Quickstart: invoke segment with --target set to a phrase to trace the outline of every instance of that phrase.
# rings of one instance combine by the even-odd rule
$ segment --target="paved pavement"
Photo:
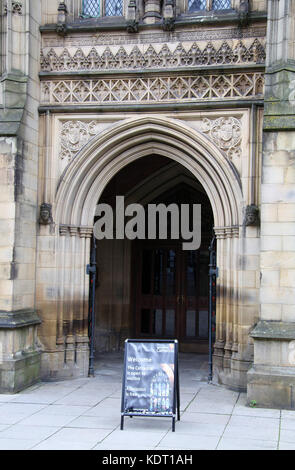
[[[108,354],[100,357],[94,378],[86,378],[56,382],[41,383],[16,395],[0,395],[0,450],[28,449],[39,450],[114,450],[135,450],[139,449],[150,450],[214,450],[255,449],[260,450],[295,449],[295,411],[254,408],[246,407],[246,394],[227,390],[219,386],[206,383],[207,368],[206,357],[189,354],[180,355],[181,421],[176,423],[176,433],[171,432],[171,420],[166,418],[125,418],[125,431],[120,431],[120,409],[122,362],[122,356],[118,354]]]

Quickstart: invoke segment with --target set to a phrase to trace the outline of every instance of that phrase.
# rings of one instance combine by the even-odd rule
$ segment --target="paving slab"
[[[217,450],[277,450],[277,441],[272,441],[244,438],[231,438],[223,437],[218,445]]]
[[[29,449],[38,450],[137,450],[211,450],[258,449],[265,450],[286,449],[295,450],[295,411],[257,408],[247,406],[246,394],[228,390],[217,384],[207,384],[207,357],[190,354],[180,354],[180,382],[181,420],[176,422],[176,432],[171,432],[171,418],[125,417],[123,431],[120,430],[120,418],[122,379],[122,354],[100,355],[101,363],[96,369],[94,378],[86,378],[36,384],[25,391],[12,395],[0,395],[0,449],[15,450]]]
[[[194,449],[197,450],[212,450],[216,448],[219,442],[220,436],[196,435],[181,434],[178,431],[174,433],[168,433],[161,441],[160,445],[168,448],[188,450]]]
[[[25,425],[20,423],[15,425],[10,426],[9,428],[5,430],[0,432],[0,439],[35,440],[43,440],[56,433],[59,429],[58,427],[48,426],[37,426]]]
[[[152,432],[124,430],[115,430],[107,437],[103,440],[103,444],[107,448],[114,445],[118,446],[118,448],[124,449],[128,446],[132,446],[134,445],[138,448],[144,449],[147,447],[152,447],[157,445],[166,434],[166,431],[158,432]]]

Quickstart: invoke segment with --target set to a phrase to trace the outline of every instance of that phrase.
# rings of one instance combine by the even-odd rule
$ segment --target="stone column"
[[[295,408],[295,363],[293,357],[295,334],[295,185],[294,149],[295,144],[295,2],[291,0],[268,0],[267,60],[264,123],[261,201],[261,280],[260,299],[261,303],[260,320],[252,332],[254,343],[254,365],[248,373],[248,401],[255,400],[258,405],[272,407]]]
[[[144,0],[144,2],[145,6],[143,19],[144,23],[149,24],[159,23],[162,19],[161,10],[161,4],[160,0]]]

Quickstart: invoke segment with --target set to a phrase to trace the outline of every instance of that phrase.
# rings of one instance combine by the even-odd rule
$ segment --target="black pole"
[[[216,266],[216,252],[214,248],[215,239],[215,235],[214,233],[209,247],[210,258],[209,265],[209,369],[208,382],[211,382],[213,378],[213,359],[212,361],[213,353],[213,335],[212,326],[213,314],[215,314],[215,306],[216,284],[216,279],[218,276],[218,269]]]
[[[96,240],[93,234],[91,248],[90,263],[87,267],[86,271],[90,276],[90,293],[89,316],[89,336],[90,344],[89,367],[89,376],[94,376],[94,367],[95,337],[95,297],[96,275]]]

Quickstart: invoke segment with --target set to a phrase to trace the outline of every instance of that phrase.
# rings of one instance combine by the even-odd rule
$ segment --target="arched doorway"
[[[195,178],[181,165],[172,161],[166,157],[151,155],[142,158],[128,165],[116,174],[106,187],[99,201],[114,206],[116,195],[124,195],[127,202],[140,202],[146,206],[150,204],[175,204],[180,208],[182,204],[200,204],[202,212],[202,226],[201,247],[197,250],[183,250],[182,239],[171,239],[169,226],[167,239],[148,240],[148,233],[145,240],[103,240],[97,242],[98,285],[96,295],[97,304],[96,323],[96,351],[101,352],[120,350],[126,337],[147,338],[177,338],[180,344],[180,351],[208,353],[208,276],[209,254],[208,248],[213,231],[213,216],[209,200],[204,190]]]
[[[88,311],[89,279],[85,272],[85,266],[89,262],[90,244],[96,205],[108,184],[117,173],[131,163],[151,155],[167,158],[185,168],[189,175],[188,179],[200,184],[211,205],[214,222],[214,229],[217,239],[217,246],[219,273],[216,314],[216,338],[214,354],[215,374],[220,375],[225,370],[230,373],[233,357],[236,369],[243,360],[243,347],[239,350],[239,345],[244,341],[243,330],[243,320],[239,315],[240,281],[239,272],[241,248],[239,241],[244,205],[240,179],[229,159],[205,136],[182,121],[164,116],[146,115],[120,121],[98,134],[81,150],[64,171],[59,181],[53,210],[53,214],[58,230],[52,237],[54,246],[55,266],[46,266],[46,260],[42,268],[42,276],[48,271],[59,287],[51,292],[50,311],[55,302],[56,318],[48,315],[40,328],[40,335],[52,360],[56,376],[63,376],[66,370],[67,374],[86,375],[88,370]],[[160,194],[170,185],[158,188],[154,178],[154,190]],[[46,328],[49,324],[52,332],[50,339],[46,334]],[[148,195],[143,195],[137,201],[148,202]],[[239,381],[242,375],[238,370],[235,381]],[[172,183],[178,184],[177,177]]]

